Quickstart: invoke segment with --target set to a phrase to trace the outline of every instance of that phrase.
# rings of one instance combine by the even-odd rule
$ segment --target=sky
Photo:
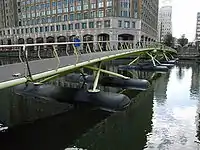
[[[173,36],[177,38],[180,38],[182,34],[185,34],[186,38],[190,39],[189,40],[189,41],[193,41],[195,38],[196,26],[196,22],[197,12],[200,12],[200,0],[159,0],[160,3],[159,6],[160,7],[167,5],[173,6],[172,7],[172,28]]]

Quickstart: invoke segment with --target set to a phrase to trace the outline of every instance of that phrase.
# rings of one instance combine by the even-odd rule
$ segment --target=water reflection
[[[190,92],[191,92],[191,97],[196,98],[194,97],[198,97],[199,93],[200,83],[199,84],[200,79],[199,72],[199,64],[195,63],[193,63],[192,65],[191,63],[192,71],[192,80]]]
[[[0,104],[0,120],[5,126],[9,126],[9,129],[6,128],[0,125],[0,130],[8,129],[4,132],[0,132],[0,144],[2,149],[27,149],[31,150],[46,149],[50,150],[63,149],[67,147],[76,139],[80,137],[84,133],[97,124],[103,122],[104,119],[112,114],[98,110],[95,110],[87,108],[82,108],[74,109],[73,106],[50,101],[46,101],[32,97],[25,97],[14,94],[12,88],[8,89],[2,90],[0,92],[1,99]],[[80,84],[65,82],[64,77],[49,83],[59,86],[76,87],[80,87]],[[121,89],[105,87],[99,87],[104,90],[115,92],[119,92]],[[139,92],[131,91],[126,91],[130,98],[133,98]],[[104,66],[111,71],[119,72],[116,66],[110,66]],[[151,73],[146,74],[144,73],[137,77],[142,78],[147,78],[153,74]],[[139,110],[135,117],[139,119]],[[149,128],[148,125],[144,125],[148,132]],[[140,119],[147,124],[145,119]],[[148,103],[143,102],[145,107]],[[134,107],[138,105],[138,102],[136,102]],[[136,75],[139,73],[132,72]],[[125,118],[126,114],[123,114],[124,118]],[[150,101],[150,106],[152,105]],[[144,132],[144,137],[146,137]]]
[[[133,149],[138,149],[136,150],[142,149],[145,145],[147,140],[147,136],[150,131],[151,133],[152,127],[152,121],[151,123],[152,115],[153,99],[154,95],[153,88],[149,88],[148,91],[138,94],[138,95],[135,99],[136,103],[131,106],[128,110],[124,112],[118,113],[110,117],[80,138],[76,140],[74,144],[75,146],[93,150],[93,149],[97,150],[106,149],[112,150]]]
[[[181,62],[168,73],[162,75],[156,80],[152,82],[152,86],[146,91],[140,92],[129,90],[122,92],[133,99],[133,103],[126,111],[113,114],[108,113],[103,111],[85,108],[74,109],[67,111],[68,105],[48,101],[44,101],[33,98],[26,98],[13,94],[12,89],[0,90],[1,99],[0,104],[0,129],[4,130],[0,135],[0,139],[1,149],[20,149],[37,150],[41,149],[56,150],[64,150],[65,148],[75,146],[90,150],[102,150],[107,149],[112,150],[133,149],[137,150],[144,149],[197,149],[200,139],[200,105],[199,90],[200,84],[199,65],[195,63],[189,63]],[[108,65],[107,69],[130,76],[142,78],[148,78],[153,74],[142,72],[120,72],[116,66]],[[66,82],[61,78],[51,83],[59,86],[80,87],[80,84],[74,84]],[[99,87],[106,91],[119,92],[121,89],[105,87]],[[14,126],[5,131],[6,128],[2,127],[2,123],[10,126]],[[20,125],[17,124],[31,122],[31,123]]]
[[[163,105],[165,104],[167,97],[167,93],[166,95],[168,82],[169,81],[169,77],[170,73],[167,73],[163,75],[159,78],[157,80],[154,87],[154,98],[157,102],[158,104]]]
[[[10,126],[10,127],[15,125],[27,122],[29,122],[33,121],[37,119],[46,117],[50,115],[57,114],[63,112],[65,112],[69,107],[69,105],[67,104],[62,104],[54,102],[40,100],[35,98],[25,97],[19,96],[14,93],[12,89],[3,89],[5,90],[1,90],[0,93],[1,98],[0,103],[1,108],[0,111],[0,116],[1,122],[5,124],[6,126]]]
[[[154,97],[154,102],[155,102],[153,110],[154,110],[153,119],[153,128],[152,133],[148,136],[147,149],[195,149],[199,147],[194,141],[196,140],[195,133],[195,124],[196,108],[197,110],[196,102],[197,104],[196,98],[191,97],[191,92],[193,89],[192,83],[194,79],[191,75],[198,70],[191,68],[191,63],[189,68],[187,64],[184,67],[184,63],[178,66],[172,69],[170,74],[168,83],[167,88],[166,96],[164,105],[159,105],[159,101],[163,101],[163,97]]]

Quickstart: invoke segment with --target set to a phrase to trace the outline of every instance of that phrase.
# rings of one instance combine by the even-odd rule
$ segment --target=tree
[[[163,43],[167,46],[172,47],[174,46],[174,36],[173,38],[172,34],[168,34],[166,35],[165,35]]]
[[[184,33],[181,37],[181,38],[178,39],[178,45],[179,43],[182,47],[187,44],[188,44],[188,40],[189,39],[185,38],[185,34]]]

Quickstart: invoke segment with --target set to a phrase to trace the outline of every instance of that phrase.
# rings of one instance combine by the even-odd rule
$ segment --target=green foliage
[[[172,34],[167,34],[164,38],[164,39],[163,43],[167,46],[172,47],[174,46],[174,36],[173,38]]]
[[[185,38],[185,34],[184,33],[181,37],[181,38],[178,39],[178,45],[179,43],[182,47],[187,44],[188,44],[188,40],[189,39]]]

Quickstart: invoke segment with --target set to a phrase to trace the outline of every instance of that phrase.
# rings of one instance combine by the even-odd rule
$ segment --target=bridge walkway
[[[86,53],[79,55],[78,53],[79,49],[74,46],[75,44],[74,42],[52,43],[31,44],[13,45],[0,45],[0,47],[4,48],[13,47],[18,47],[20,54],[22,49],[23,51],[25,61],[28,57],[28,47],[32,47],[51,46],[54,54],[55,58],[43,59],[32,61],[23,62],[19,63],[0,66],[0,89],[14,86],[20,84],[25,83],[31,78],[27,78],[27,73],[28,69],[28,65],[30,69],[32,81],[36,81],[42,79],[54,76],[58,76],[61,74],[68,72],[73,71],[84,66],[89,65],[94,63],[107,61],[119,58],[127,57],[131,55],[146,54],[152,57],[150,59],[154,59],[149,53],[153,52],[157,54],[162,53],[176,53],[176,51],[172,49],[156,43],[150,43],[144,47],[136,46],[133,41],[124,42],[116,41],[96,41],[96,46],[94,41],[92,42],[82,42],[81,44],[86,46]],[[71,55],[59,57],[55,45],[71,46],[74,50],[75,55]],[[93,48],[97,46],[100,48],[96,50],[91,48]],[[12,76],[15,74],[19,74],[21,76]],[[115,49],[110,48],[113,47],[115,47]],[[20,60],[22,60],[20,56]]]

